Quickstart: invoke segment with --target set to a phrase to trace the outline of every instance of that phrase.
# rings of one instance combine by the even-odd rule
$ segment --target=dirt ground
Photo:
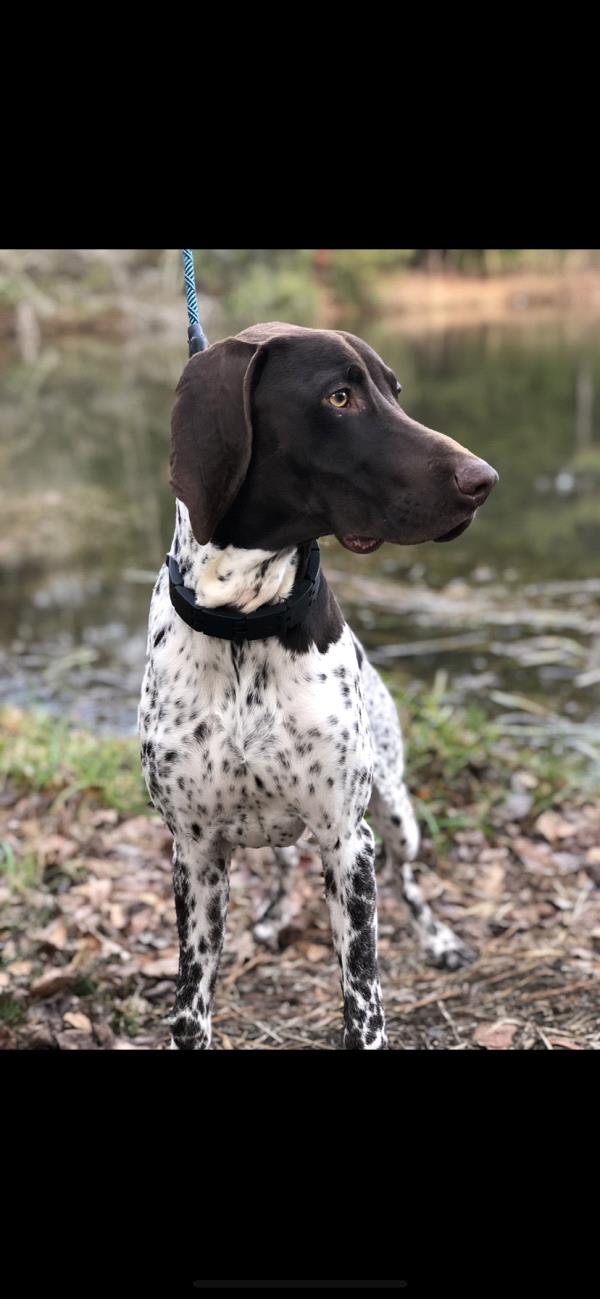
[[[447,857],[435,861],[428,840],[424,839],[420,882],[436,913],[480,951],[478,961],[453,974],[426,967],[415,945],[406,908],[393,881],[380,876],[379,913],[381,975],[391,1050],[600,1049],[600,806],[573,802],[528,824],[527,817],[504,821],[490,846],[480,831],[457,831]],[[169,1041],[163,1018],[171,1009],[177,965],[175,918],[170,876],[170,838],[155,816],[124,818],[114,809],[97,809],[86,801],[51,811],[46,795],[4,792],[0,809],[0,839],[23,854],[29,840],[44,857],[42,884],[0,888],[2,959],[0,978],[0,1046],[6,1049],[116,1050],[164,1049]],[[239,853],[233,865],[229,923],[214,1011],[215,1049],[339,1050],[342,1019],[337,965],[331,947],[318,856],[306,842],[294,889],[295,914],[281,951],[273,953],[256,945],[250,928],[263,903],[274,868],[268,851]],[[518,817],[519,809],[507,807],[507,816]]]

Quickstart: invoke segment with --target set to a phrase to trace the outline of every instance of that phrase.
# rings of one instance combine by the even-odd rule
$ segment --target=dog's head
[[[275,550],[331,533],[356,553],[370,553],[385,541],[403,544],[452,540],[466,529],[498,480],[495,470],[455,441],[412,420],[399,405],[400,386],[393,372],[363,340],[342,331],[316,330],[277,322],[253,326],[191,357],[179,382],[172,421],[171,487],[187,507],[196,540]]]

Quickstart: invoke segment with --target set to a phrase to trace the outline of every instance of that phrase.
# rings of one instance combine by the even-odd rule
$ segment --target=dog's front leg
[[[340,964],[344,1002],[344,1045],[346,1049],[383,1049],[387,1047],[377,960],[377,923],[373,833],[363,819],[357,826],[342,833],[332,846],[321,845],[325,882],[325,890],[329,908],[334,947]]]
[[[198,1050],[209,1049],[211,1038],[211,1008],[224,938],[229,891],[229,868],[231,849],[220,841],[201,843],[194,839],[177,837],[173,852],[173,874],[179,944],[179,970],[174,1014],[169,1018],[172,1034],[171,1049]]]

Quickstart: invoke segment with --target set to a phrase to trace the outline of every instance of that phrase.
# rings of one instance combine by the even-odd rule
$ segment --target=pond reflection
[[[402,383],[404,408],[415,418],[454,437],[496,467],[502,481],[469,530],[452,544],[399,548],[388,545],[371,557],[350,556],[332,538],[323,543],[323,561],[343,604],[375,658],[402,681],[430,679],[443,666],[454,688],[503,709],[502,696],[519,692],[536,706],[568,713],[582,720],[597,717],[600,701],[600,434],[599,429],[600,329],[577,331],[564,324],[494,326],[414,337],[371,322],[358,329],[396,371]],[[8,352],[0,353],[0,566],[1,572],[0,697],[22,703],[40,701],[94,725],[132,731],[144,658],[147,613],[152,583],[171,539],[174,507],[167,480],[168,434],[173,394],[186,354],[150,338],[145,345],[72,340],[48,347],[30,367]]]

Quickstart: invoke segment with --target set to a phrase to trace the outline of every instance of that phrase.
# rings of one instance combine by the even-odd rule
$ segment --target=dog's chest
[[[351,810],[370,789],[372,758],[359,669],[349,628],[325,655],[316,651],[294,656],[274,640],[236,644],[195,633],[165,611],[164,633],[155,646],[152,628],[162,622],[158,616],[151,620],[151,651],[143,687],[140,714],[143,762],[153,795],[158,792],[161,808],[180,829],[205,822],[232,842],[251,846],[294,842],[306,824],[322,833],[339,818],[341,808]]]

